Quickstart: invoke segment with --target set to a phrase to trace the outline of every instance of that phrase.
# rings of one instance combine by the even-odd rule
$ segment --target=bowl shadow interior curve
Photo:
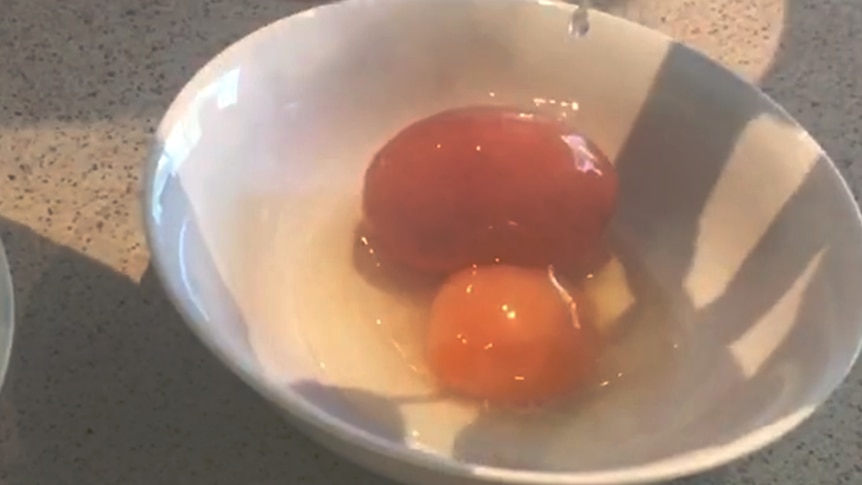
[[[226,50],[197,74],[176,99],[157,130],[158,142],[147,180],[146,225],[156,267],[170,295],[196,333],[236,372],[293,416],[301,426],[346,455],[388,475],[417,483],[441,473],[468,481],[501,480],[513,483],[634,483],[671,478],[717,466],[762,447],[798,425],[841,382],[858,354],[862,328],[862,303],[854,295],[862,285],[862,227],[856,205],[830,160],[804,130],[760,91],[697,52],[624,20],[596,13],[589,36],[575,41],[566,36],[567,7],[547,2],[477,0],[446,3],[442,9],[428,2],[352,0],[311,10],[263,28]],[[620,199],[612,230],[633,249],[633,261],[654,283],[634,290],[632,316],[658,297],[669,310],[665,325],[673,340],[672,365],[647,367],[639,383],[540,420],[518,420],[456,405],[411,373],[373,326],[392,295],[366,284],[350,261],[364,170],[376,150],[405,124],[446,109],[481,104],[507,105],[563,117],[594,140],[614,161],[620,178]],[[386,319],[407,322],[418,311],[409,303],[387,305]],[[391,330],[408,341],[416,333],[405,324]]]

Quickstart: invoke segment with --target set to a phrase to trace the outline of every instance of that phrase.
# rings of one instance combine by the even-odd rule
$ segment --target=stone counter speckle
[[[313,2],[229,0],[0,0],[0,234],[7,248],[15,282],[18,326],[10,371],[0,397],[0,485],[67,484],[383,484],[388,482],[346,463],[304,438],[202,347],[171,308],[148,266],[138,206],[142,167],[153,128],[173,96],[198,67],[231,42],[265,24],[306,7]],[[862,185],[862,29],[862,1],[852,0],[605,0],[596,3],[698,46],[760,84],[806,126],[833,157],[857,194]],[[679,482],[686,485],[770,485],[861,484],[862,476],[862,367],[858,366],[845,384],[813,418],[779,443],[725,469]]]

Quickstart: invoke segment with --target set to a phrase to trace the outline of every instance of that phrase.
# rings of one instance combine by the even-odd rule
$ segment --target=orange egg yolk
[[[472,268],[456,273],[447,280],[433,301],[427,337],[427,356],[430,369],[442,386],[458,394],[506,405],[538,404],[573,391],[589,377],[597,355],[597,339],[584,318],[586,312],[571,295],[561,289],[549,271],[502,265],[492,265]]]

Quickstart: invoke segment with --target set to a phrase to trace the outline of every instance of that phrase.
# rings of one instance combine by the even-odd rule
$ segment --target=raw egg
[[[615,208],[617,193],[616,171],[594,144],[553,118],[503,107],[477,107],[447,111],[416,122],[399,133],[377,153],[365,175],[363,205],[366,222],[379,250],[406,267],[419,271],[447,275],[475,264],[501,263],[542,268],[552,265],[568,274],[586,271],[601,251],[604,231]]]
[[[466,269],[451,276],[440,289],[432,304],[427,335],[427,354],[429,367],[441,386],[461,395],[506,405],[540,404],[575,390],[588,379],[594,367],[598,349],[598,341],[588,322],[588,313],[577,297],[562,289],[550,271],[503,265],[491,265]]]

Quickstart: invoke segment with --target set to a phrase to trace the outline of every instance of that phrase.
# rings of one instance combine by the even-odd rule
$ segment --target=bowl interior
[[[158,130],[160,145],[148,184],[147,222],[156,265],[191,326],[236,370],[284,407],[390,449],[411,449],[458,460],[460,467],[478,465],[507,469],[594,474],[627,471],[646,477],[715,465],[761,446],[799,423],[842,380],[856,355],[862,331],[860,225],[856,207],[831,163],[807,134],[756,89],[700,55],[642,27],[606,15],[594,14],[591,34],[577,41],[566,36],[569,6],[544,1],[470,0],[439,2],[353,0],[315,9],[270,25],[229,48],[198,73],[173,104]],[[613,324],[632,329],[614,352],[628,364],[625,376],[576,403],[533,416],[511,416],[441,396],[421,371],[421,303],[367,282],[356,269],[354,239],[363,174],[374,152],[407,123],[445,109],[478,104],[503,104],[564,117],[594,140],[615,161],[622,193],[612,232],[621,247],[615,281],[626,290],[611,299]]]

